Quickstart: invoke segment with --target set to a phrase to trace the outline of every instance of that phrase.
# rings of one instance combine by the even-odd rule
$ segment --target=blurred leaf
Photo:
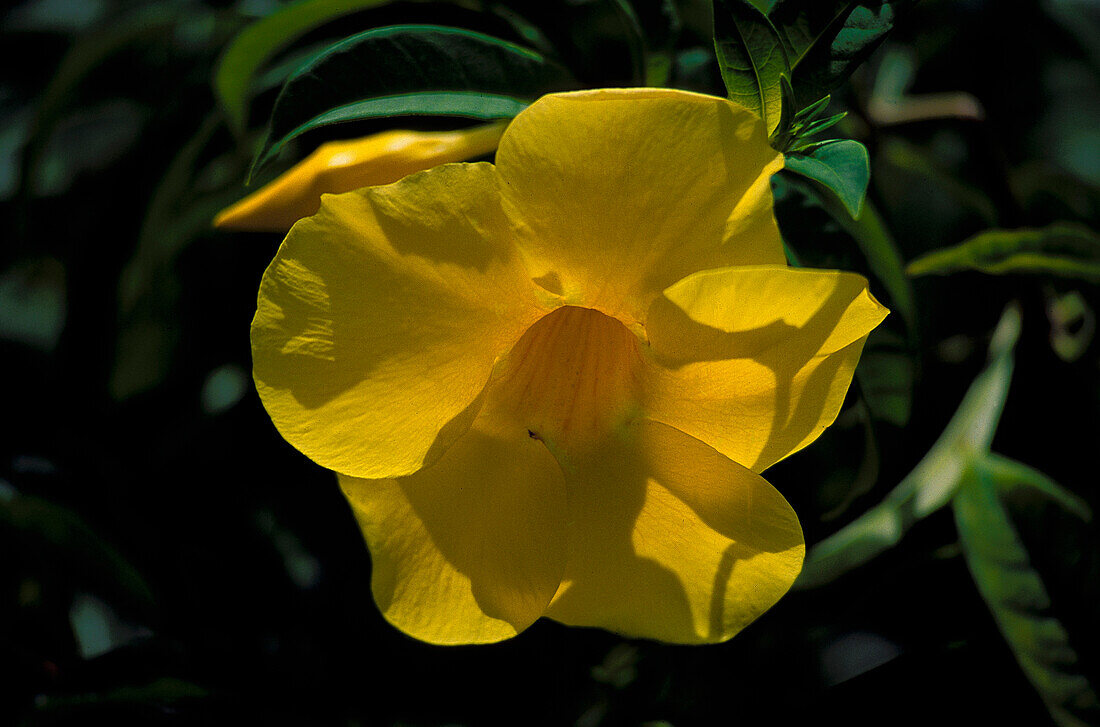
[[[133,624],[123,619],[104,601],[91,594],[79,592],[74,599],[69,612],[69,619],[80,654],[85,659],[93,659],[117,648],[151,636],[152,632],[147,628]]]
[[[862,211],[870,176],[869,158],[866,148],[859,142],[852,140],[839,140],[824,143],[807,153],[791,153],[786,156],[785,168],[823,186],[841,202],[851,218],[858,219]]]
[[[36,711],[54,713],[52,712],[92,715],[96,707],[114,705],[136,706],[141,705],[153,705],[163,707],[171,707],[187,700],[203,698],[210,694],[209,690],[194,683],[172,677],[160,677],[146,684],[119,687],[95,693],[90,693],[71,696],[44,696],[35,702]]]
[[[80,174],[103,169],[119,159],[138,140],[149,115],[146,109],[127,99],[117,99],[89,108],[82,108],[58,121],[42,150],[39,164],[31,180],[34,193],[39,196],[53,196],[65,192]]]
[[[308,120],[269,146],[262,156],[257,159],[253,173],[277,155],[288,143],[306,132],[329,125],[370,119],[409,115],[452,116],[489,120],[511,118],[528,106],[531,101],[507,96],[466,92],[422,92],[378,97],[337,107]]]
[[[177,256],[200,235],[210,229],[210,220],[221,209],[236,198],[238,191],[233,188],[197,198],[192,187],[199,157],[220,125],[219,115],[211,112],[166,169],[146,211],[134,254],[120,273],[118,288],[118,331],[109,386],[110,393],[115,400],[122,400],[158,385],[167,376],[175,351],[178,326],[177,300],[179,285],[174,269]]]
[[[0,338],[19,342],[46,352],[52,351],[56,347],[65,324],[66,316],[66,272],[62,264],[53,258],[40,258],[19,263],[0,274]]]
[[[967,468],[952,505],[964,555],[979,591],[991,610],[1003,635],[1013,651],[1023,671],[1039,693],[1057,723],[1063,727],[1084,727],[1100,716],[1100,701],[1082,671],[1065,629],[1054,613],[1050,597],[1040,575],[1033,567],[1028,552],[997,493],[998,482],[1003,479],[1014,480],[1018,468],[999,465],[988,468],[980,461]]]
[[[747,0],[714,0],[714,23],[715,45],[720,70],[730,99],[748,108],[763,119],[770,134],[779,126],[782,109],[781,76],[791,74],[785,51],[773,26],[763,12]]]
[[[989,452],[980,461],[981,469],[991,477],[1000,497],[1030,502],[1037,498],[1045,499],[1056,503],[1064,510],[1075,515],[1084,521],[1090,521],[1092,517],[1091,509],[1083,500],[1041,472],[1024,464],[998,454]]]
[[[902,427],[909,421],[915,373],[915,367],[912,357],[904,350],[905,342],[889,330],[881,327],[872,332],[861,356],[856,373],[863,394],[874,418]]]
[[[247,122],[247,94],[253,78],[266,61],[278,51],[309,31],[341,16],[365,9],[387,4],[392,0],[299,0],[250,25],[237,35],[218,60],[214,74],[213,84],[216,95],[227,116],[230,127],[238,134],[243,133]]]
[[[776,0],[769,14],[790,62],[792,84],[800,102],[806,104],[822,97],[841,84],[878,46],[893,27],[898,16],[914,4],[916,0]]]
[[[7,200],[13,196],[20,184],[20,159],[24,145],[28,139],[32,116],[29,106],[23,106],[12,108],[5,104],[2,94],[0,94],[0,200]]]
[[[144,612],[153,604],[153,595],[141,574],[112,546],[105,541],[75,512],[44,499],[19,493],[13,489],[0,494],[0,535],[13,536],[18,545],[12,557],[22,558],[32,554],[37,558],[48,557],[51,576],[63,573],[71,584],[84,585],[134,609]]]
[[[35,0],[17,5],[3,20],[7,31],[57,32],[72,33],[85,32],[106,16],[108,9],[108,0]]]
[[[876,161],[894,166],[905,173],[907,183],[925,185],[951,198],[957,205],[973,212],[987,225],[995,225],[999,217],[996,207],[984,192],[963,182],[938,164],[925,152],[917,146],[898,137],[890,137],[878,147]],[[880,167],[876,166],[876,176]]]
[[[239,366],[235,364],[225,364],[211,371],[204,382],[201,392],[200,398],[203,410],[209,414],[216,414],[226,411],[240,401],[249,388],[249,378],[246,372]]]
[[[1083,226],[1070,223],[1056,223],[1044,228],[1023,228],[1012,230],[989,230],[978,234],[953,247],[934,250],[910,262],[906,270],[907,274],[914,277],[930,274],[946,274],[961,270],[975,270],[991,274],[1020,273],[1048,274],[1082,279],[1095,283],[1100,282],[1100,236]]]
[[[1079,359],[1088,348],[1094,337],[1096,329],[1096,315],[1079,291],[1074,290],[1062,295],[1048,294],[1047,313],[1051,325],[1050,340],[1051,346],[1057,356],[1064,361],[1071,363]]]
[[[1013,367],[1013,350],[1020,332],[1020,312],[1011,306],[1003,315],[995,331],[990,345],[989,362],[970,387],[956,412],[941,435],[918,464],[880,503],[854,521],[810,549],[796,586],[804,588],[822,585],[869,561],[895,545],[913,524],[945,505],[951,500],[965,472],[976,457],[988,452],[1006,397]]]
[[[279,96],[272,113],[270,133],[257,158],[256,169],[272,157],[289,139],[318,126],[374,116],[415,113],[428,114],[468,115],[477,118],[500,118],[517,112],[520,107],[515,97],[531,100],[547,92],[571,87],[574,83],[567,70],[535,52],[491,36],[462,29],[427,25],[402,25],[369,30],[332,45],[290,77]],[[380,98],[399,99],[390,109]],[[435,92],[457,92],[462,95],[439,95]]]
[[[79,96],[77,89],[87,75],[104,63],[106,59],[139,41],[162,37],[178,24],[189,22],[189,17],[163,4],[158,3],[141,7],[120,18],[114,20],[101,30],[80,36],[70,47],[47,86],[39,97],[21,167],[21,180],[26,191],[29,181],[35,179],[45,144],[65,107]]]

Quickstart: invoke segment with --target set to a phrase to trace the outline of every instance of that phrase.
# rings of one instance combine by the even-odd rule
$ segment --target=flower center
[[[638,402],[641,358],[638,339],[619,321],[592,309],[566,306],[549,313],[529,328],[497,368],[494,397],[507,411],[514,424],[526,426],[531,437],[544,441],[557,456],[563,449],[574,453],[594,447],[632,416]]]

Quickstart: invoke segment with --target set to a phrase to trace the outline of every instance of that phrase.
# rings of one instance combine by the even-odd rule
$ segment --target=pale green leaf
[[[826,583],[874,558],[898,543],[906,531],[914,524],[951,501],[962,478],[975,457],[988,453],[1006,398],[1013,367],[1013,350],[1020,332],[1020,312],[1012,306],[1003,315],[991,341],[988,364],[971,385],[959,407],[939,438],[913,470],[876,506],[836,533],[809,549],[797,587],[811,587]]]
[[[1004,478],[1016,480],[1021,468],[1001,461],[989,469],[980,461],[965,472],[953,502],[953,508],[963,553],[979,591],[991,610],[1002,634],[1014,653],[1023,671],[1039,693],[1055,721],[1062,727],[1084,727],[1100,717],[1100,700],[1085,676],[1066,629],[1056,616],[1050,596],[1041,576],[1033,566],[1027,550],[998,494],[998,481]],[[1033,480],[1036,473],[1032,471],[1024,475]]]
[[[1082,279],[1095,283],[1100,282],[1100,235],[1081,225],[1063,222],[1040,228],[1024,228],[1009,230],[989,230],[978,234],[953,247],[931,251],[909,263],[907,273],[914,277],[930,274],[946,274],[961,270],[974,270],[990,274],[1024,273],[1043,274]]]

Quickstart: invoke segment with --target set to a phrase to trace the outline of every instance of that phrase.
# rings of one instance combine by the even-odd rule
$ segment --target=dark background
[[[821,588],[795,591],[730,643],[703,648],[666,645],[542,621],[508,643],[443,649],[415,642],[385,624],[370,597],[370,557],[333,477],[293,450],[275,431],[250,385],[248,329],[260,276],[279,243],[278,235],[216,232],[208,224],[216,210],[245,194],[242,181],[277,85],[255,97],[249,139],[236,141],[220,120],[210,86],[213,63],[234,34],[276,2],[152,2],[41,0],[16,4],[0,16],[0,361],[0,724],[567,725],[825,723],[1049,724],[1050,719],[972,582],[948,509],[920,521],[895,550]],[[872,157],[872,193],[907,260],[990,227],[1040,226],[1064,219],[1095,226],[1100,214],[1100,16],[1096,2],[924,1],[839,94],[838,106],[852,112],[839,131],[866,143]],[[914,280],[920,328],[906,353],[914,367],[908,425],[875,422],[880,471],[866,492],[850,491],[864,451],[853,400],[821,441],[766,473],[799,511],[811,546],[880,500],[929,449],[983,364],[989,335],[1008,301],[1018,300],[1024,317],[1016,373],[994,449],[1043,471],[1098,509],[1096,466],[1099,350],[1086,329],[1098,302],[1097,288],[1069,279],[963,274]],[[1081,660],[1079,670],[1097,683],[1099,567],[1096,529],[1049,505],[1015,513],[1020,531]],[[864,270],[855,246],[818,208],[780,207],[784,230],[803,230],[799,251],[812,264]],[[408,17],[508,33],[500,23],[451,6],[400,2],[383,12],[355,14],[304,40],[303,45]],[[722,92],[709,58],[706,3],[684,2],[675,86]],[[587,84],[614,85],[628,75],[614,33],[568,56]],[[936,114],[899,119],[874,112],[890,82],[912,96],[961,93]],[[1071,361],[1055,353],[1050,312],[1057,298],[1075,290],[1089,311],[1069,331],[1080,339]]]

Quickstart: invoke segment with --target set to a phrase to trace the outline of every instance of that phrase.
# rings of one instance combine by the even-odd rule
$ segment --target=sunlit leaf
[[[423,25],[402,25],[369,30],[332,45],[289,78],[274,106],[268,139],[257,157],[261,166],[277,149],[306,128],[373,116],[411,113],[465,115],[480,118],[499,118],[515,113],[520,108],[514,102],[506,109],[500,98],[532,100],[546,92],[568,88],[575,84],[567,70],[533,51],[489,35],[450,27]],[[389,110],[384,103],[361,105],[385,97],[405,100]],[[442,93],[463,94],[458,96],[425,95]],[[454,101],[456,107],[448,109],[447,101]],[[476,102],[476,96],[483,96],[487,101]],[[427,107],[415,108],[422,101]]]
[[[1011,306],[1002,317],[991,341],[988,364],[970,387],[956,412],[941,435],[918,464],[880,503],[840,530],[811,548],[796,586],[811,587],[828,582],[876,557],[897,543],[913,524],[949,503],[974,457],[988,452],[1004,405],[1013,368],[1013,350],[1020,332],[1020,312]]]
[[[778,0],[768,13],[789,58],[792,84],[801,103],[809,103],[823,96],[841,84],[878,46],[893,27],[899,15],[915,4],[916,0]]]
[[[770,134],[779,126],[782,106],[781,76],[790,74],[790,69],[783,47],[767,16],[747,0],[714,0],[714,21],[715,45],[720,69],[730,99],[750,109],[764,120]]]
[[[911,276],[951,273],[960,270],[975,270],[991,274],[1022,273],[1047,274],[1081,279],[1096,283],[1100,281],[1100,236],[1084,226],[1071,223],[1057,223],[1044,228],[1025,228],[1010,230],[989,230],[978,234],[953,247],[934,250],[910,262],[906,272]]]
[[[858,219],[862,211],[870,175],[869,157],[866,148],[859,142],[852,140],[839,140],[820,145],[810,153],[792,153],[787,155],[785,168],[792,172],[803,176],[823,186],[835,195],[853,219]]]
[[[243,132],[247,121],[247,95],[254,76],[274,54],[311,30],[339,17],[356,11],[388,4],[392,0],[299,0],[250,25],[237,35],[218,60],[213,81],[214,90],[226,114],[231,127],[238,133]]]
[[[1003,635],[1014,653],[1023,671],[1039,693],[1057,723],[1063,727],[1085,727],[1100,715],[1100,700],[1085,676],[1066,629],[1058,619],[1048,591],[997,492],[998,480],[1005,478],[1014,479],[1014,468],[1006,469],[1003,464],[989,469],[979,462],[967,469],[952,504],[964,555],[979,591],[991,610]]]

